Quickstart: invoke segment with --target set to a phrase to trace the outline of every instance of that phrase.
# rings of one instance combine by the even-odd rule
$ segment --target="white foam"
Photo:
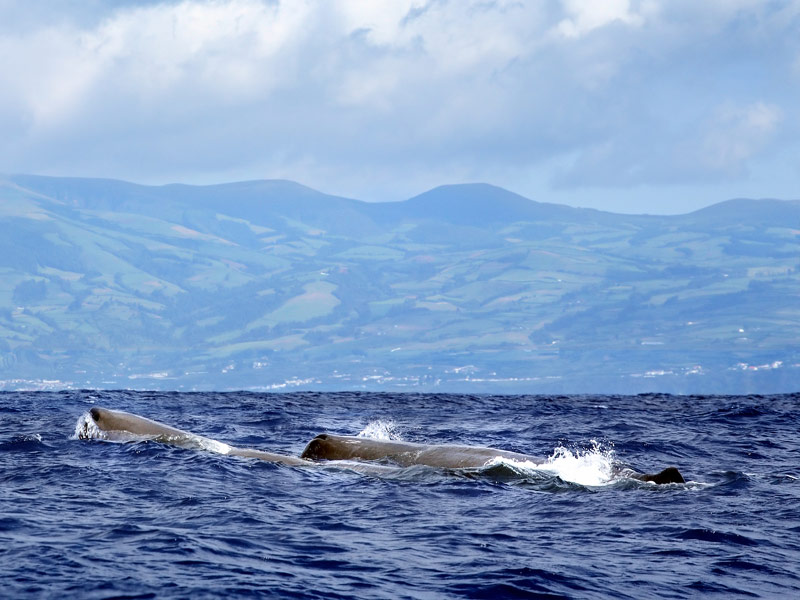
[[[588,450],[582,450],[572,451],[563,447],[557,447],[544,464],[540,466],[543,470],[550,471],[558,475],[561,479],[583,485],[600,486],[610,483],[613,478],[613,472],[614,454],[613,450],[603,450],[598,442],[593,441],[593,447]]]
[[[615,454],[613,449],[604,449],[599,442],[592,440],[592,448],[584,450],[574,450],[561,446],[555,448],[553,452],[544,462],[520,461],[498,457],[489,462],[487,466],[499,464],[505,464],[521,471],[544,473],[550,473],[566,481],[588,486],[600,486],[607,485],[614,480],[614,471],[613,467]]]
[[[403,440],[394,421],[378,419],[370,422],[366,425],[362,431],[357,434],[357,437],[372,439],[382,441],[398,441]]]
[[[233,447],[223,442],[209,438],[205,438],[200,436],[193,436],[194,440],[199,446],[201,449],[215,453],[225,455],[231,454]]]
[[[88,412],[85,413],[80,415],[76,423],[73,439],[105,439],[104,433],[95,423]]]

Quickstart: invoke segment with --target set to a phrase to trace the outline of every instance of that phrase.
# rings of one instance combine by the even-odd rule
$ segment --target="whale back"
[[[301,455],[302,458],[312,460],[387,460],[401,466],[424,465],[445,468],[480,468],[495,459],[506,459],[524,462],[540,463],[542,461],[526,455],[494,448],[450,445],[430,445],[405,442],[376,440],[358,437],[321,434],[310,441]]]
[[[425,447],[418,444],[392,441],[381,441],[351,436],[338,436],[325,433],[318,435],[309,442],[301,454],[302,458],[312,460],[379,460],[390,456],[417,451]]]

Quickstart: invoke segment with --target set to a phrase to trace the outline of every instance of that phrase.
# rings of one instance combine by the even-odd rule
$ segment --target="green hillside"
[[[366,203],[323,194],[291,182],[267,181],[204,187],[180,186],[147,187],[115,181],[14,176],[0,180],[0,388],[77,387],[187,389],[392,389],[494,392],[711,392],[730,393],[798,391],[800,376],[800,202],[737,200],[676,217],[630,216],[537,203],[492,186],[446,186],[400,203]]]

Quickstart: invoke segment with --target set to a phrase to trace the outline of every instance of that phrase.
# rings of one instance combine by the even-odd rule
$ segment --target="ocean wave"
[[[22,452],[37,451],[42,449],[44,445],[41,434],[30,434],[16,435],[7,441],[0,442],[0,452]]]

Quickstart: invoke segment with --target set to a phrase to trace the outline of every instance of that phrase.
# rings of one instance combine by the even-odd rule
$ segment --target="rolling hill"
[[[254,181],[208,186],[144,186],[118,181],[17,175],[0,178],[0,389],[50,387],[194,389],[383,389],[537,393],[616,392],[733,393],[797,391],[800,382],[800,201],[733,200],[679,216],[622,215],[536,202],[485,183],[443,186],[402,202],[370,203],[328,195],[289,181]]]

